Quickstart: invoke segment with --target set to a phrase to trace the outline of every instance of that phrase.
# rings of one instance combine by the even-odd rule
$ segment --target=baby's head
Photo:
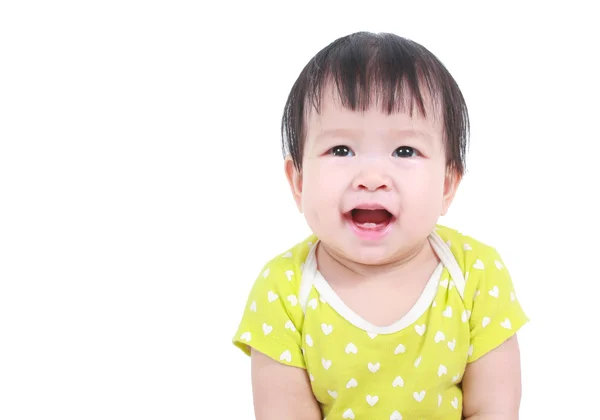
[[[464,172],[469,125],[467,107],[458,86],[450,74],[435,56],[419,44],[392,34],[357,33],[336,40],[317,54],[305,67],[292,88],[284,110],[282,130],[286,174],[299,210],[303,212],[309,226],[329,252],[361,264],[376,265],[390,263],[422,245],[435,226],[440,216],[447,212]]]

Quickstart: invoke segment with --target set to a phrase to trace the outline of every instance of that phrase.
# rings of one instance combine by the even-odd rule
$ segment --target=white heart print
[[[482,326],[485,328],[488,324],[489,326],[489,324],[491,320],[489,317],[484,317],[482,320]]]
[[[330,396],[334,399],[336,399],[338,395],[336,391],[333,391],[329,390],[327,391]]]
[[[256,312],[257,308],[256,301],[253,301],[250,306],[250,310],[253,312]]]
[[[502,323],[501,321],[501,326],[505,328],[506,329],[511,329],[511,324],[509,319],[507,317]]]
[[[287,252],[281,257],[286,258],[290,258],[292,257],[292,253],[288,251],[289,252]]]
[[[269,291],[268,294],[268,301],[271,302],[275,301],[278,297],[278,295],[272,291]]]
[[[419,392],[414,392],[413,395],[414,399],[419,402],[422,402],[426,394],[426,393],[424,390]]]
[[[447,368],[443,365],[441,363],[438,369],[438,377],[440,377],[447,373]]]
[[[399,344],[396,348],[394,352],[396,355],[401,353],[405,353],[406,350],[404,345],[403,344]]]
[[[315,310],[317,306],[317,302],[316,298],[311,299],[308,303],[308,306],[312,308],[314,310]]]
[[[284,361],[291,362],[291,354],[289,350],[285,350],[280,356],[280,360]]]
[[[367,395],[366,399],[367,403],[371,406],[374,406],[378,401],[378,396],[375,396]]]
[[[488,291],[489,295],[493,297],[498,298],[499,294],[499,290],[497,286],[494,286],[489,292]]]
[[[426,330],[426,325],[424,324],[420,325],[415,325],[415,329],[417,333],[421,336],[423,336]]]
[[[451,318],[452,316],[452,308],[449,306],[447,306],[443,313],[443,316],[447,318]]]
[[[455,350],[456,343],[456,339],[453,339],[453,340],[447,343],[450,350],[453,351]]]
[[[265,323],[263,323],[262,328],[265,336],[272,332],[273,328],[273,327]]]
[[[312,337],[308,334],[306,336],[306,342],[309,347],[312,347],[313,345],[313,341]]]
[[[484,269],[484,265],[482,261],[479,259],[478,258],[473,266],[473,268],[478,269]]]
[[[294,332],[297,330],[291,321],[292,320],[288,320],[285,325],[285,328],[290,330]]]
[[[435,336],[434,339],[434,340],[436,343],[440,343],[440,342],[445,340],[445,335],[442,331],[438,331]]]
[[[367,333],[370,338],[373,339],[378,336],[377,335],[376,333],[369,333],[371,332]]]
[[[438,395],[438,407],[441,406],[442,401],[442,397],[439,393]]]
[[[267,278],[268,277],[270,272],[270,268],[266,268],[262,274],[264,278]]]
[[[322,330],[325,335],[330,335],[333,329],[332,325],[324,324],[322,324]]]
[[[496,266],[498,270],[502,270],[503,266],[504,267],[502,263],[496,260],[495,263]]]
[[[357,348],[353,343],[349,343],[346,347],[345,350],[346,354],[351,354],[349,353],[356,354],[357,354]]]
[[[368,364],[368,368],[372,373],[376,373],[379,369],[380,367],[380,363],[378,362],[374,364],[370,362]]]
[[[457,397],[453,397],[455,398],[451,401],[451,406],[452,404],[453,408],[457,409],[458,407],[458,399]]]
[[[331,360],[327,360],[323,358],[322,360],[322,364],[325,370],[327,370],[331,367],[332,363],[332,361]]]
[[[298,301],[296,296],[295,295],[291,295],[287,297],[287,299],[294,308],[297,305]]]
[[[240,336],[240,340],[242,340],[248,342],[251,340],[251,333],[249,332],[245,332]]]
[[[295,273],[291,270],[287,270],[285,273],[288,280],[289,281],[291,281],[294,274]]]
[[[347,389],[357,387],[358,385],[358,384],[356,380],[357,379],[351,378],[346,385],[346,387]]]
[[[351,419],[349,420],[355,419],[355,416],[352,410],[351,409],[347,409],[343,414],[343,419]]]
[[[404,381],[402,377],[398,376],[394,379],[394,380],[392,384],[393,387],[403,387],[404,385]]]
[[[440,280],[439,285],[445,288],[449,287],[448,286],[449,279],[445,279],[441,281]]]
[[[401,420],[403,419],[401,415],[398,411],[395,411],[391,414],[390,419],[391,420]]]
[[[469,251],[473,249],[472,248],[469,244],[465,243],[463,246],[463,250],[465,251]]]

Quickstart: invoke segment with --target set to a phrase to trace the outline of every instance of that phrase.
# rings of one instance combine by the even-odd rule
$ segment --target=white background
[[[531,322],[521,333],[523,373],[522,418],[595,418],[598,412],[598,298],[600,278],[598,267],[599,99],[598,24],[590,2],[530,3],[401,2],[277,2],[269,6],[245,2],[200,6],[201,2],[155,1],[51,2],[5,1],[0,7],[0,419],[253,419],[248,358],[230,344],[254,278],[267,260],[308,235],[308,228],[296,210],[285,180],[279,143],[279,125],[285,99],[300,70],[317,51],[336,38],[358,30],[394,32],[422,43],[445,63],[462,88],[470,109],[472,133],[468,172],[449,215],[439,220],[498,248],[508,266]]]

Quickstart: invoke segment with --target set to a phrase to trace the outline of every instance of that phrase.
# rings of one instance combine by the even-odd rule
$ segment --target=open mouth
[[[394,217],[390,212],[383,208],[373,209],[367,209],[355,208],[346,214],[346,218],[358,229],[369,231],[380,231],[385,229],[394,221]]]

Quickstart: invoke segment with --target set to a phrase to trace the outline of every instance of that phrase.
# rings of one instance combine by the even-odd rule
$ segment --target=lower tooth
[[[366,228],[373,228],[377,226],[377,224],[373,223],[363,223],[362,226]]]

